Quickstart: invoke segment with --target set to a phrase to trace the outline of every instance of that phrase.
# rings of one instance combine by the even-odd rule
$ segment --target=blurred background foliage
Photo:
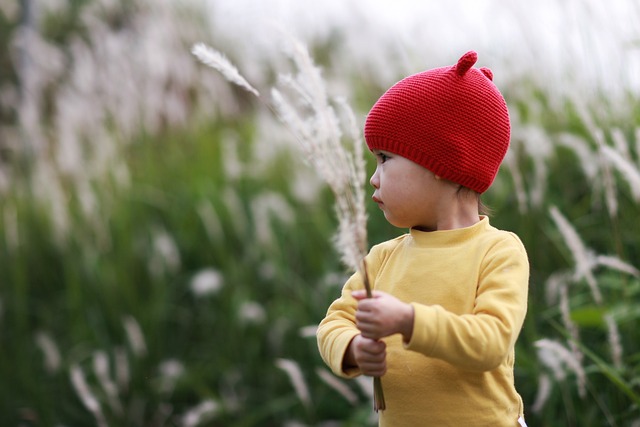
[[[302,39],[321,68],[331,97],[344,95],[360,121],[383,90],[406,74],[452,62],[467,49],[479,50],[481,66],[490,66],[510,106],[513,125],[512,148],[486,201],[493,209],[492,224],[519,233],[528,250],[532,267],[529,312],[517,349],[516,381],[530,426],[640,426],[639,272],[640,134],[639,69],[640,11],[634,2],[608,3],[551,0],[527,7],[490,1],[435,6],[400,1],[390,15],[377,2],[324,2],[319,6],[292,2],[102,0],[0,2],[0,373],[0,424],[4,426],[375,426],[369,381],[346,382],[330,376],[316,350],[314,328],[347,277],[331,242],[336,226],[330,193],[302,160],[292,136],[265,105],[198,63],[188,51],[201,40],[224,52],[262,93],[295,68],[286,52],[287,36]],[[403,232],[390,227],[371,205],[368,237],[373,244]]]

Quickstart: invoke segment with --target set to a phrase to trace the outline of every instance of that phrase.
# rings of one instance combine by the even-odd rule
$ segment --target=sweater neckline
[[[412,239],[418,246],[425,247],[431,247],[444,246],[462,243],[470,239],[490,227],[488,216],[481,215],[479,221],[468,227],[449,230],[427,231],[422,231],[412,228],[409,232]]]

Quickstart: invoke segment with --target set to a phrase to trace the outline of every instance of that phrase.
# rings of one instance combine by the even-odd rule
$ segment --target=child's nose
[[[379,178],[378,169],[377,167],[375,171],[373,174],[370,179],[370,184],[376,189],[380,188],[379,187]]]

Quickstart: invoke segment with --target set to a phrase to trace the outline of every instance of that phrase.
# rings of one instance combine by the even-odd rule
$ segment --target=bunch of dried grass
[[[367,219],[364,188],[366,177],[363,144],[353,111],[344,99],[329,99],[320,68],[315,65],[306,48],[298,41],[292,39],[290,55],[297,69],[296,74],[279,74],[278,84],[280,88],[271,88],[271,101],[265,101],[257,90],[239,73],[237,69],[224,55],[202,43],[193,46],[192,53],[203,63],[217,70],[229,81],[243,88],[262,100],[293,133],[307,161],[327,184],[335,196],[334,206],[339,223],[338,230],[334,238],[334,243],[341,256],[342,261],[350,270],[360,272],[368,295],[372,296],[364,259],[368,249],[367,231],[366,227]],[[380,378],[374,378],[374,407],[376,411],[386,409]]]

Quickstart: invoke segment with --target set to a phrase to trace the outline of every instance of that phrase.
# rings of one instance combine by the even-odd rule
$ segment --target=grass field
[[[314,329],[349,274],[331,240],[337,229],[333,195],[302,157],[292,132],[267,106],[271,88],[298,70],[286,48],[290,37],[252,39],[235,35],[223,21],[224,1],[201,11],[198,1],[177,5],[165,1],[75,1],[41,7],[38,36],[18,32],[19,9],[0,8],[0,65],[0,426],[375,426],[369,380],[345,381],[332,377],[317,353]],[[516,385],[523,397],[529,426],[640,426],[640,245],[640,108],[637,86],[621,64],[635,71],[640,33],[613,15],[602,16],[593,1],[583,14],[570,2],[571,29],[579,28],[589,16],[611,29],[582,77],[580,61],[563,74],[556,68],[536,68],[548,40],[530,35],[524,9],[512,11],[528,39],[520,56],[509,56],[510,44],[491,48],[492,37],[479,39],[481,65],[491,67],[510,107],[513,131],[511,150],[485,202],[493,208],[492,225],[517,232],[527,248],[532,270],[528,316],[516,349]],[[362,26],[299,30],[321,72],[331,104],[341,96],[354,111],[360,128],[370,105],[385,88],[405,74],[455,60],[459,52],[429,45],[426,60],[417,54],[414,42],[389,41],[368,58],[360,51],[366,41],[382,39],[357,12],[362,4],[352,1],[353,22]],[[201,40],[213,44],[230,58],[261,93],[260,99],[228,82],[191,56],[190,47]],[[389,226],[375,206],[368,202],[368,238],[371,245],[403,232]],[[574,61],[586,60],[569,38],[549,52],[575,53]],[[602,78],[602,58],[610,61],[609,79]],[[368,156],[367,173],[372,173],[374,158]],[[453,40],[451,50],[467,42]]]

